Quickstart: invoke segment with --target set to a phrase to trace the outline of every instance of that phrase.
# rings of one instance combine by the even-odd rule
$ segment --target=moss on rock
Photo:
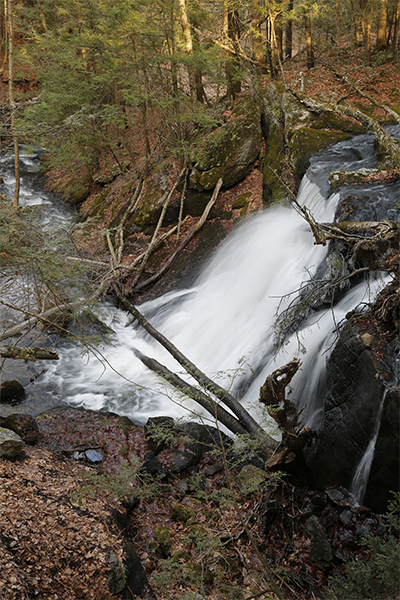
[[[253,163],[259,156],[261,149],[261,136],[260,113],[258,107],[251,97],[246,97],[239,100],[235,105],[232,116],[227,122],[209,134],[200,144],[193,154],[194,167],[190,175],[190,187],[200,191],[214,188],[219,178],[222,177],[224,187],[231,187],[244,178],[249,172]]]

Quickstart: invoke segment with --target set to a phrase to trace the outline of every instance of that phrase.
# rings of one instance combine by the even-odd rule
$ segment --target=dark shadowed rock
[[[1,384],[0,389],[0,403],[8,403],[17,404],[21,402],[25,399],[25,390],[23,386],[19,382],[15,380],[5,381]]]
[[[311,541],[309,556],[310,561],[315,564],[318,564],[324,568],[328,567],[331,563],[333,559],[332,549],[325,529],[319,521],[317,516],[312,515],[309,520],[306,528],[306,532]]]
[[[324,411],[322,425],[317,437],[307,455],[306,460],[315,486],[320,489],[333,484],[341,485],[350,489],[357,468],[377,428],[379,429],[364,502],[375,510],[384,511],[391,496],[390,491],[399,489],[400,462],[399,457],[399,392],[397,386],[386,383],[393,378],[392,349],[377,360],[371,335],[360,332],[358,327],[349,325],[343,332],[330,358],[327,373],[327,390],[324,403]],[[380,423],[379,422],[379,410],[382,402],[384,403]]]

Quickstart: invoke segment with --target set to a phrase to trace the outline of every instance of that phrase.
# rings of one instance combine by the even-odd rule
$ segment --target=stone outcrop
[[[23,386],[19,382],[15,380],[8,381],[3,381],[0,387],[0,403],[8,403],[17,404],[21,402],[25,399],[25,390]]]
[[[293,191],[297,188],[309,164],[310,158],[316,153],[342,140],[349,139],[352,135],[363,132],[362,128],[348,119],[335,115],[317,114],[305,109],[293,94],[284,90],[282,83],[272,83],[268,86],[267,93],[259,94],[259,102],[262,115],[263,134],[266,144],[265,154],[263,162],[263,185],[264,203],[279,202],[288,195],[286,185]]]
[[[259,108],[251,97],[239,99],[234,108],[232,116],[227,122],[219,127],[202,140],[199,146],[193,152],[192,161],[194,165],[189,178],[190,187],[200,191],[213,189],[219,178],[223,178],[223,187],[231,187],[240,181],[249,173],[261,150],[261,129]]]
[[[384,511],[391,496],[390,492],[399,489],[400,464],[399,459],[399,393],[398,386],[389,382],[394,380],[393,362],[390,356],[394,349],[389,345],[386,353],[382,356],[378,339],[367,333],[363,333],[359,326],[349,326],[343,332],[330,358],[327,373],[327,390],[324,403],[324,413],[322,425],[317,437],[308,453],[306,460],[315,486],[320,489],[332,484],[338,484],[350,489],[357,468],[377,428],[379,428],[374,455],[364,501],[375,510]],[[381,418],[378,411],[383,401],[383,408]]]

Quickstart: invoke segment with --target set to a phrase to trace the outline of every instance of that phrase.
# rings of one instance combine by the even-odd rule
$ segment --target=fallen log
[[[245,430],[256,439],[265,439],[266,443],[273,441],[254,419],[234,397],[226,390],[218,385],[203,373],[164,336],[153,327],[133,304],[124,296],[116,283],[113,283],[113,289],[123,305],[135,318],[150,335],[163,346],[204,389],[212,393],[218,398],[231,410]]]
[[[1,346],[0,346],[0,357],[3,358],[26,360],[33,362],[40,360],[59,360],[59,357],[57,353],[46,348],[30,347]]]
[[[217,420],[235,434],[244,434],[248,433],[247,431],[233,415],[229,413],[214,400],[208,396],[202,391],[187,383],[166,367],[154,359],[143,354],[138,349],[133,349],[135,356],[141,360],[141,362],[151,370],[164,378],[169,383],[178,390],[194,400],[200,405]]]

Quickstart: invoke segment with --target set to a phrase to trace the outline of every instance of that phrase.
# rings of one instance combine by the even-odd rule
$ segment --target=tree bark
[[[289,59],[292,57],[293,43],[293,22],[290,16],[286,23],[285,28],[285,53],[284,55],[285,59]],[[294,0],[289,0],[288,7],[287,11],[289,12],[293,10]]]
[[[30,347],[1,346],[0,346],[0,357],[5,359],[6,358],[12,359],[27,360],[31,362],[34,362],[38,360],[59,360],[59,357],[57,353],[46,348]]]
[[[387,47],[387,38],[386,34],[387,24],[387,0],[379,0],[378,18],[377,33],[376,45],[375,49],[379,52]]]
[[[15,130],[15,116],[16,108],[14,94],[14,83],[13,79],[14,75],[13,62],[13,24],[12,1],[8,0],[7,5],[8,37],[9,85],[9,97],[11,116],[11,127],[14,149],[15,179],[15,186],[13,204],[14,208],[17,209],[19,204],[20,180],[20,169],[19,146],[18,139]]]
[[[313,49],[312,34],[311,17],[309,11],[307,11],[304,17],[305,25],[306,46],[307,60],[307,70],[314,68],[315,64],[314,53]]]

